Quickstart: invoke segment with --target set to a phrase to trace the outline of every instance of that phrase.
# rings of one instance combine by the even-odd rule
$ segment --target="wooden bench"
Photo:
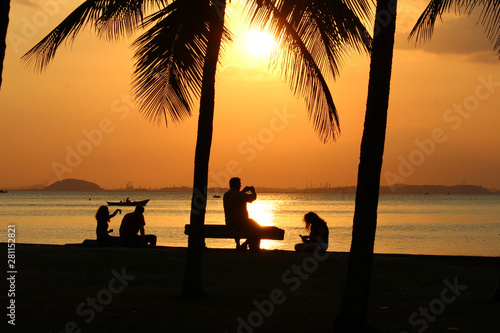
[[[278,240],[283,240],[285,231],[282,229],[272,226],[263,226],[258,229],[244,229],[229,227],[225,225],[203,225],[203,234],[205,238],[244,238],[242,239],[253,238],[267,239]],[[191,227],[189,224],[185,226],[185,234],[188,235],[190,234]]]

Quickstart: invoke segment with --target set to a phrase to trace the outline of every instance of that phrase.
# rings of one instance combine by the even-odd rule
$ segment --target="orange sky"
[[[138,113],[130,93],[132,66],[130,40],[111,44],[85,31],[71,47],[62,48],[45,72],[37,74],[21,65],[20,58],[82,1],[54,0],[13,0],[12,4],[2,87],[0,91],[1,139],[0,189],[52,182],[58,179],[73,178],[88,180],[107,188],[118,188],[130,181],[136,186],[157,187],[192,184],[197,115],[182,123],[160,128],[150,123]],[[446,15],[443,23],[438,23],[433,40],[418,48],[406,40],[410,29],[427,2],[422,0],[400,3],[382,184],[471,184],[500,189],[500,135],[497,127],[500,122],[500,69],[498,59],[475,20]],[[327,182],[334,186],[355,185],[366,99],[369,61],[366,55],[354,55],[343,67],[340,78],[329,82],[340,116],[342,134],[337,142],[326,144],[320,142],[308,121],[304,104],[292,95],[287,86],[245,49],[242,26],[234,14],[231,20],[237,38],[218,71],[214,133],[210,170],[210,186],[226,186],[228,176],[241,176],[244,185],[290,187],[320,186]],[[233,1],[228,7],[233,14],[237,12],[238,1]]]

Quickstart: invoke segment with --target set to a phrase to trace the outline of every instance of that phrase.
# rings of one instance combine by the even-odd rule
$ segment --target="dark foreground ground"
[[[16,244],[15,287],[7,279],[0,294],[0,300],[4,313],[2,317],[8,332],[298,332],[331,332],[333,320],[337,311],[346,271],[347,253],[329,253],[320,257],[285,251],[263,251],[259,253],[243,253],[230,250],[209,250],[204,253],[204,285],[206,296],[197,300],[183,300],[180,296],[186,249],[180,248],[133,249],[115,248],[88,248],[64,246],[30,245]],[[387,255],[376,255],[375,259],[368,319],[371,326],[381,332],[500,332],[500,303],[491,302],[500,278],[500,258]],[[15,299],[15,326],[8,324],[9,302]],[[0,248],[7,263],[7,244],[1,244]],[[7,272],[8,268],[4,263],[2,271]],[[15,288],[15,296],[8,292]]]

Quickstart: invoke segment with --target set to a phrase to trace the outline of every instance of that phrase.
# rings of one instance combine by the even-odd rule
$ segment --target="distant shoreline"
[[[65,192],[150,192],[191,193],[192,188],[187,186],[179,186],[159,188],[142,188],[128,187],[116,189],[105,189],[94,183],[72,179],[57,182],[45,187],[37,187],[13,188],[8,191],[42,191]],[[380,190],[380,194],[437,194],[445,195],[450,194],[472,194],[491,195],[500,194],[500,190],[492,189],[487,189],[481,186],[475,185],[456,185],[452,186],[436,185],[409,185],[397,184],[392,186],[381,186]],[[256,186],[257,193],[313,193],[356,194],[356,186],[307,188],[300,189],[291,187],[287,188],[261,187]],[[229,188],[213,187],[208,189],[209,196],[226,192]]]

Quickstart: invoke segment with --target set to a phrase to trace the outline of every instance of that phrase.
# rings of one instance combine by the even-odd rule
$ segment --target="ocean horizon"
[[[135,187],[130,183],[124,187],[118,188],[104,188],[95,183],[83,180],[75,179],[64,179],[53,183],[47,186],[36,185],[23,187],[11,188],[11,191],[39,191],[62,192],[165,192],[192,193],[192,186],[182,185],[175,185],[163,187]],[[424,185],[392,184],[394,185],[381,186],[379,190],[380,194],[495,194],[500,194],[500,190],[493,188],[487,188],[480,185],[458,184],[460,185]],[[277,187],[255,186],[259,193],[326,193],[349,194],[355,194],[356,190],[356,186],[331,186],[331,183],[325,182],[320,184],[318,188],[310,185],[303,188],[291,187]],[[207,189],[209,195],[227,191],[229,187],[213,186]]]

